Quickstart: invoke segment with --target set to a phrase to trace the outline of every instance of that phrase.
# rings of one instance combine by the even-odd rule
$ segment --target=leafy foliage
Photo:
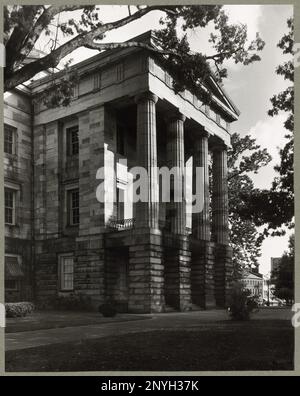
[[[229,302],[229,306],[228,310],[230,317],[234,320],[240,321],[249,320],[251,313],[257,311],[258,307],[258,303],[255,297],[250,297],[251,294],[249,290],[245,290],[242,283],[237,281],[233,283],[230,292]]]
[[[15,317],[24,317],[28,314],[32,313],[34,311],[35,307],[33,303],[29,302],[16,302],[14,303],[6,303],[5,306],[6,317],[10,318]]]
[[[116,316],[117,312],[116,308],[113,303],[107,302],[99,306],[98,311],[105,317],[112,317]]]
[[[257,33],[256,39],[249,43],[247,39],[247,26],[240,24],[230,24],[227,16],[220,5],[168,6],[128,6],[128,16],[118,20],[105,23],[101,22],[101,7],[95,6],[47,6],[9,5],[4,7],[4,23],[5,41],[7,56],[7,66],[5,70],[5,90],[10,90],[34,77],[39,72],[55,67],[68,55],[78,48],[83,47],[101,50],[116,48],[123,48],[133,46],[142,46],[142,44],[131,41],[120,43],[102,43],[107,32],[124,26],[155,10],[163,11],[165,15],[161,20],[161,29],[156,32],[157,47],[143,46],[160,55],[174,78],[174,89],[178,92],[186,88],[202,97],[203,101],[209,101],[209,95],[204,87],[211,75],[210,62],[214,62],[218,71],[216,77],[220,80],[228,75],[223,64],[227,60],[231,58],[237,63],[247,65],[260,59],[258,52],[263,49],[264,43]],[[216,54],[208,56],[202,53],[192,53],[186,36],[190,29],[204,28],[210,24],[215,28],[210,40]],[[28,64],[23,63],[35,46],[42,34],[54,37],[50,51],[47,55]],[[49,104],[68,105],[69,101],[63,101],[60,97],[62,93],[58,91],[58,100],[51,99]],[[64,43],[59,46],[57,40],[58,32],[62,33],[65,38],[70,38]],[[68,11],[71,17],[60,23],[59,15]],[[81,11],[80,18],[72,16],[72,11]],[[68,89],[63,89],[64,96],[69,93]]]
[[[270,162],[271,158],[266,149],[260,149],[255,140],[248,135],[241,137],[235,132],[232,136],[232,147],[228,151],[228,165],[229,171],[228,175],[229,187],[229,210],[230,232],[230,241],[233,251],[234,278],[239,279],[244,269],[247,268],[258,267],[258,258],[260,255],[260,249],[263,238],[259,233],[253,221],[248,218],[248,214],[247,202],[255,190],[250,175],[258,172],[261,167],[265,166]]]
[[[267,112],[272,117],[277,115],[281,112],[287,113],[287,118],[283,125],[287,130],[285,137],[287,141],[284,147],[280,151],[281,162],[274,168],[277,174],[273,181],[271,190],[255,190],[250,198],[248,197],[246,209],[244,215],[249,217],[258,226],[267,225],[264,231],[264,235],[283,235],[285,232],[282,226],[284,225],[289,228],[293,228],[294,210],[294,172],[293,168],[294,156],[294,138],[293,134],[294,126],[294,86],[292,85],[281,92],[275,95],[271,99],[272,108]],[[293,36],[294,30],[292,17],[287,22],[289,30],[278,43],[278,47],[281,48],[284,54],[294,55],[293,46],[294,41]],[[293,82],[294,78],[294,68],[293,61],[290,60],[277,67],[276,73],[283,76],[287,80]]]
[[[294,244],[295,240],[295,235],[291,235],[289,242],[289,250],[282,255],[278,268],[272,273],[272,280],[275,286],[274,291],[274,295],[279,298],[286,300],[287,304],[290,304],[294,299],[294,282],[295,260],[295,248]]]

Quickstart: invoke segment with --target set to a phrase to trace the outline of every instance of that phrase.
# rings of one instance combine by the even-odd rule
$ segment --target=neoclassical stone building
[[[105,301],[113,301],[120,311],[139,312],[159,312],[171,309],[186,310],[197,307],[224,306],[231,268],[231,252],[229,247],[228,232],[227,148],[230,144],[230,124],[238,118],[238,111],[212,75],[208,87],[212,94],[212,104],[207,106],[189,92],[175,94],[169,72],[163,68],[158,56],[141,48],[129,48],[101,53],[76,65],[79,81],[70,106],[49,109],[36,99],[55,78],[51,74],[5,96],[4,160],[5,166],[6,300],[36,299],[40,303],[56,295],[66,296],[71,293],[80,293],[90,296],[95,306]],[[190,214],[187,202],[157,202],[160,195],[161,184],[157,173],[151,171],[153,166],[178,167],[184,178],[184,167],[189,162],[193,169],[201,166],[204,170],[204,206],[201,212]],[[148,201],[134,204],[127,200],[127,190],[131,175],[128,169],[139,165],[149,171]],[[106,196],[105,202],[99,202],[96,197],[97,186],[104,181]],[[185,182],[187,188],[196,188],[195,171]],[[139,37],[138,40],[152,40],[150,32]],[[98,168],[104,168],[104,178],[97,178]],[[115,184],[111,178],[112,169],[116,171],[117,177]],[[212,167],[211,190],[210,185],[209,163]],[[60,77],[59,72],[55,77],[57,82]]]

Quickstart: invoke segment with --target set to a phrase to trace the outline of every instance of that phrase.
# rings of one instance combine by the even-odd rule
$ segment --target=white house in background
[[[249,290],[251,292],[251,296],[256,297],[257,297],[260,303],[264,302],[263,301],[264,295],[264,282],[263,275],[259,273],[247,272],[244,276],[242,280],[245,289]]]

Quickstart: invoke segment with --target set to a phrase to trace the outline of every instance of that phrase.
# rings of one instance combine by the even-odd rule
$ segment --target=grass
[[[132,315],[124,317],[119,315],[112,318],[105,318],[99,313],[91,313],[83,311],[84,312],[56,311],[36,311],[25,317],[17,318],[7,318],[5,332],[8,333],[20,332],[58,328],[82,326],[88,325],[101,324],[113,322],[136,320],[141,320],[147,318],[140,315]]]
[[[28,372],[35,371],[118,371],[132,370],[155,371],[172,371],[265,370],[293,370],[294,332],[290,322],[285,320],[252,320],[248,322],[215,322],[209,325],[201,326],[187,330],[157,330],[102,338],[64,344],[60,344],[6,352],[6,371],[13,372],[24,371]]]

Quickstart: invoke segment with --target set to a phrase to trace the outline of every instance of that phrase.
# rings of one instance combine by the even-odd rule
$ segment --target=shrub
[[[105,317],[114,317],[117,313],[117,311],[115,307],[112,303],[105,303],[101,305],[100,305],[98,309],[101,314]]]
[[[245,290],[240,282],[235,282],[231,289],[229,301],[229,307],[228,309],[230,317],[234,320],[249,320],[251,313],[258,310],[258,303],[255,297],[250,297],[251,294],[249,290]]]
[[[24,317],[34,311],[35,307],[33,303],[29,302],[17,302],[15,303],[5,303],[5,307],[6,315],[7,318],[18,317]]]

